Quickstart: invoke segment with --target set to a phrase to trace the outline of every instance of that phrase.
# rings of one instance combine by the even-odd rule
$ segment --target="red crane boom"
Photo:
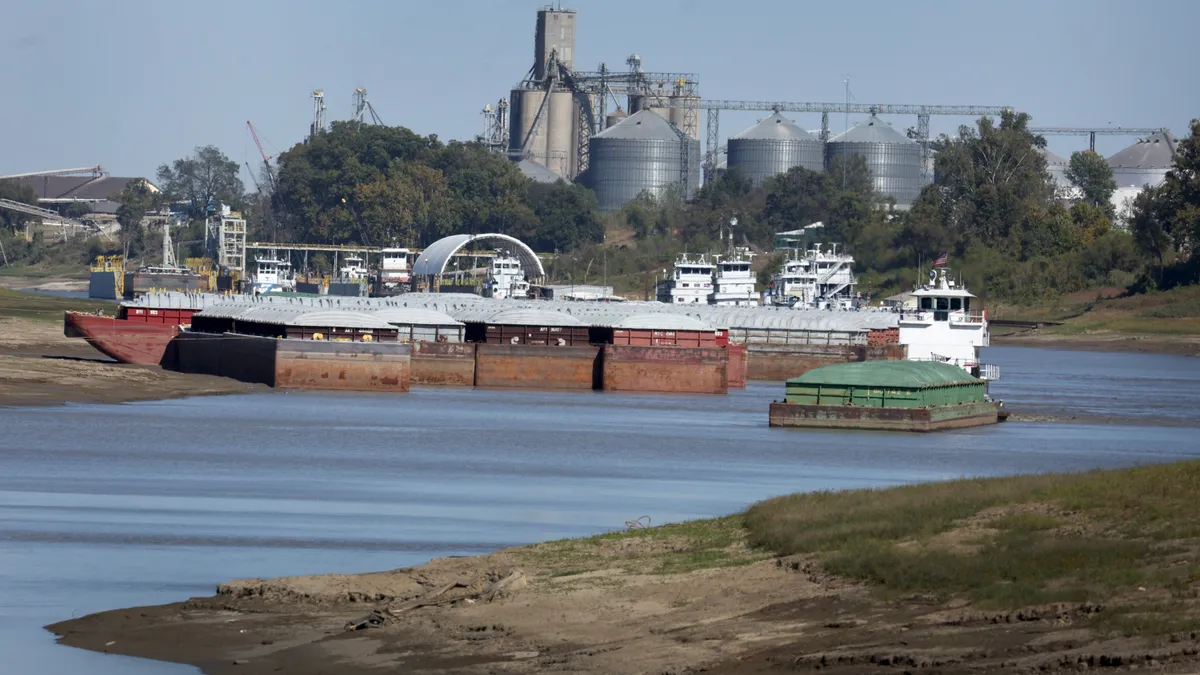
[[[246,123],[259,152],[265,164],[270,162],[270,157],[265,152],[255,128],[248,119]]]

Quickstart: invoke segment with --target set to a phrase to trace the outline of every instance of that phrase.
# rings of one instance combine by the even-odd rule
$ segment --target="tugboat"
[[[367,297],[367,284],[369,272],[363,258],[353,255],[348,255],[344,260],[344,265],[340,268],[338,278],[329,282],[328,295],[356,297]]]
[[[517,258],[498,253],[493,259],[481,292],[484,298],[503,299],[510,298],[523,299],[529,297],[530,285],[525,278],[520,262]]]
[[[707,304],[713,289],[713,277],[715,265],[707,260],[704,254],[692,257],[683,252],[675,261],[672,278],[660,283],[656,290],[658,302],[672,304]]]
[[[854,257],[837,252],[837,244],[831,244],[829,251],[823,251],[821,243],[816,243],[801,256],[795,256],[785,261],[771,282],[769,296],[771,304],[801,309],[853,309],[856,303],[856,278],[853,272]]]
[[[717,306],[757,306],[759,302],[755,289],[756,280],[751,268],[752,254],[745,250],[736,249],[729,256],[717,261],[712,292],[708,297],[709,304]]]
[[[291,262],[280,259],[273,251],[265,256],[256,257],[256,270],[249,288],[249,294],[256,295],[284,292],[289,293],[296,291],[296,283],[295,276],[291,268]]]
[[[409,262],[410,250],[406,248],[384,248],[381,252],[381,261],[378,272],[375,296],[390,296],[402,293],[410,280],[410,271]]]
[[[899,319],[899,342],[907,346],[909,360],[942,362],[960,367],[980,379],[991,380],[1000,379],[999,367],[992,364],[982,364],[980,360],[981,349],[990,343],[986,310],[972,308],[972,301],[977,298],[960,283],[951,278],[943,255],[929,272],[929,281],[912,292],[918,303],[916,309],[903,311]]]

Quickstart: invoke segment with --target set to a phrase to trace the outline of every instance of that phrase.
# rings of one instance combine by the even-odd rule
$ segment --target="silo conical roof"
[[[732,139],[743,140],[781,140],[818,141],[815,137],[779,113],[775,113],[755,125],[732,137]]]
[[[1069,160],[1045,148],[1037,148],[1038,152],[1045,158],[1048,167],[1065,167],[1069,165]]]
[[[1177,139],[1168,131],[1160,131],[1139,140],[1108,158],[1107,162],[1112,169],[1168,169],[1172,168],[1178,143]]]
[[[880,119],[876,115],[872,115],[866,119],[857,123],[846,131],[830,139],[829,143],[902,143],[915,144],[916,142],[896,130],[889,124]]]
[[[645,109],[634,114],[594,136],[594,139],[664,140],[678,141],[679,137],[669,122],[665,119],[651,110]]]
[[[528,178],[536,182],[553,184],[562,179],[557,173],[544,165],[527,158],[518,162],[517,166],[522,173]]]

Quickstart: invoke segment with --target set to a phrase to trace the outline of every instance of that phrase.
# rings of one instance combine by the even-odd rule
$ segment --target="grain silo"
[[[1072,194],[1073,186],[1066,173],[1069,164],[1068,160],[1047,149],[1041,148],[1035,148],[1045,158],[1047,174],[1054,185],[1055,195],[1060,198],[1067,198]]]
[[[564,178],[545,166],[530,159],[522,159],[517,162],[517,168],[528,178],[539,183],[553,184]]]
[[[894,199],[898,206],[907,207],[917,198],[924,184],[922,151],[920,145],[894,129],[875,115],[871,116],[830,140],[825,146],[826,168],[835,159],[847,160],[854,155],[863,157],[870,172],[876,192]]]
[[[695,139],[699,140],[699,109],[701,102],[700,97],[693,95],[674,95],[669,98],[672,105],[668,118],[670,122],[686,134]]]
[[[569,91],[553,91],[546,103],[547,92],[542,89],[513,89],[510,98],[510,151],[518,152],[525,148],[530,158],[564,177],[572,177],[576,172],[576,143],[577,125],[576,102]]]
[[[684,187],[681,197],[689,198],[699,185],[700,155],[699,141],[686,137],[661,116],[649,110],[641,110],[591,138],[588,183],[595,193],[601,210],[617,210],[643,192],[647,192],[658,198],[682,183]]]
[[[604,127],[606,129],[617,124],[628,117],[628,113],[618,106],[615,111],[607,115]]]
[[[728,166],[736,169],[755,186],[760,186],[767,178],[783,173],[796,166],[815,171],[822,171],[824,167],[824,148],[822,142],[779,113],[775,113],[728,140]]]
[[[1139,140],[1108,158],[1107,162],[1112,169],[1118,188],[1141,188],[1147,185],[1156,186],[1164,181],[1167,173],[1173,166],[1178,141],[1170,132],[1160,131]]]

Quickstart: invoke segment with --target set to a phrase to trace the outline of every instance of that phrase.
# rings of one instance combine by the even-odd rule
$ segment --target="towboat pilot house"
[[[919,309],[925,312],[933,312],[933,321],[949,321],[952,313],[969,312],[971,297],[959,297],[927,296],[920,298]]]

